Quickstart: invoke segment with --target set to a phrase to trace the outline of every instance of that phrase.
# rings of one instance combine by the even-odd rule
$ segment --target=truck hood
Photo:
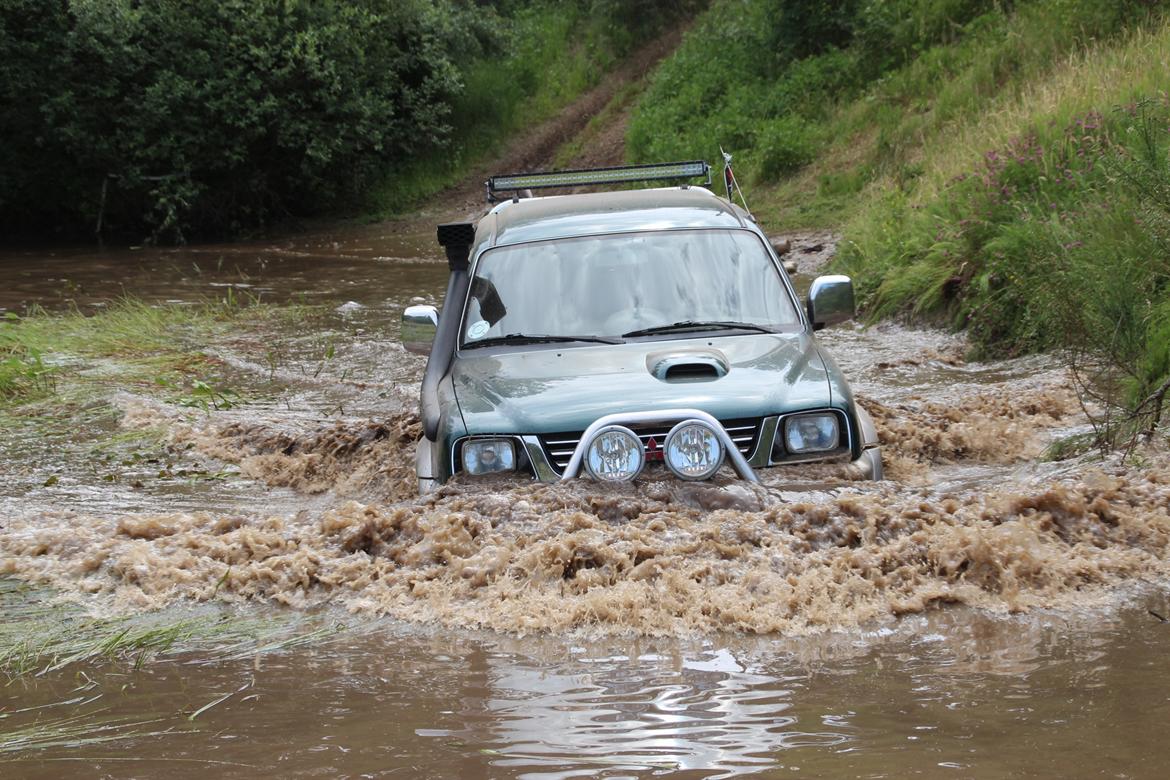
[[[469,434],[537,434],[583,430],[597,418],[613,413],[684,407],[700,409],[722,420],[757,417],[808,408],[822,408],[831,404],[829,370],[808,333],[708,337],[683,340],[637,342],[618,345],[525,348],[478,356],[474,350],[461,353],[453,363],[452,376],[456,397]],[[710,365],[724,375],[699,381],[665,381],[654,374],[663,375],[664,360],[667,365]]]

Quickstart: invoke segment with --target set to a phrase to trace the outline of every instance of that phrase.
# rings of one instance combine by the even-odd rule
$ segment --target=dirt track
[[[492,174],[539,170],[551,167],[559,149],[587,130],[590,120],[602,112],[629,85],[645,79],[657,63],[673,52],[686,29],[678,27],[656,39],[631,56],[616,70],[604,75],[601,82],[549,120],[532,128],[514,140],[499,157],[474,169],[462,183],[435,198],[435,202],[450,204],[451,208],[477,217],[482,210],[484,201],[483,182]],[[634,100],[627,96],[603,127],[589,134],[588,143],[581,153],[571,158],[568,167],[597,167],[621,164],[624,160],[625,133]]]

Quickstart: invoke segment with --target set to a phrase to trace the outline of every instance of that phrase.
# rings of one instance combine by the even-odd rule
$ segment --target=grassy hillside
[[[932,320],[968,329],[978,350],[996,355],[1063,347],[1078,365],[1120,376],[1130,407],[1145,411],[1138,427],[1156,424],[1170,366],[1170,171],[1170,112],[1165,91],[1170,70],[1170,34],[1161,3],[1130,0],[859,0],[830,4],[801,0],[717,1],[649,88],[627,138],[632,158],[715,157],[719,143],[737,154],[754,209],[770,227],[837,227],[845,237],[839,265],[854,276],[868,314]]]

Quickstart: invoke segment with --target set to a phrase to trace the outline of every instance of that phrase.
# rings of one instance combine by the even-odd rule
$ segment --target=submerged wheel
[[[427,438],[421,438],[416,445],[415,460],[418,495],[426,495],[438,489],[439,481],[432,476],[434,468],[432,454],[434,446]]]

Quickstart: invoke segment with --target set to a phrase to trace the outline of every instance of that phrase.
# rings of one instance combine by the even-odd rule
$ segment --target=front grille
[[[539,439],[547,459],[557,470],[563,472],[569,462],[584,431],[556,433],[540,435]],[[739,451],[747,458],[754,452],[761,428],[761,418],[748,418],[720,421]],[[678,421],[669,423],[649,424],[636,424],[626,426],[639,435],[645,449],[651,439],[655,440],[656,450],[660,452],[665,440],[666,436]]]

